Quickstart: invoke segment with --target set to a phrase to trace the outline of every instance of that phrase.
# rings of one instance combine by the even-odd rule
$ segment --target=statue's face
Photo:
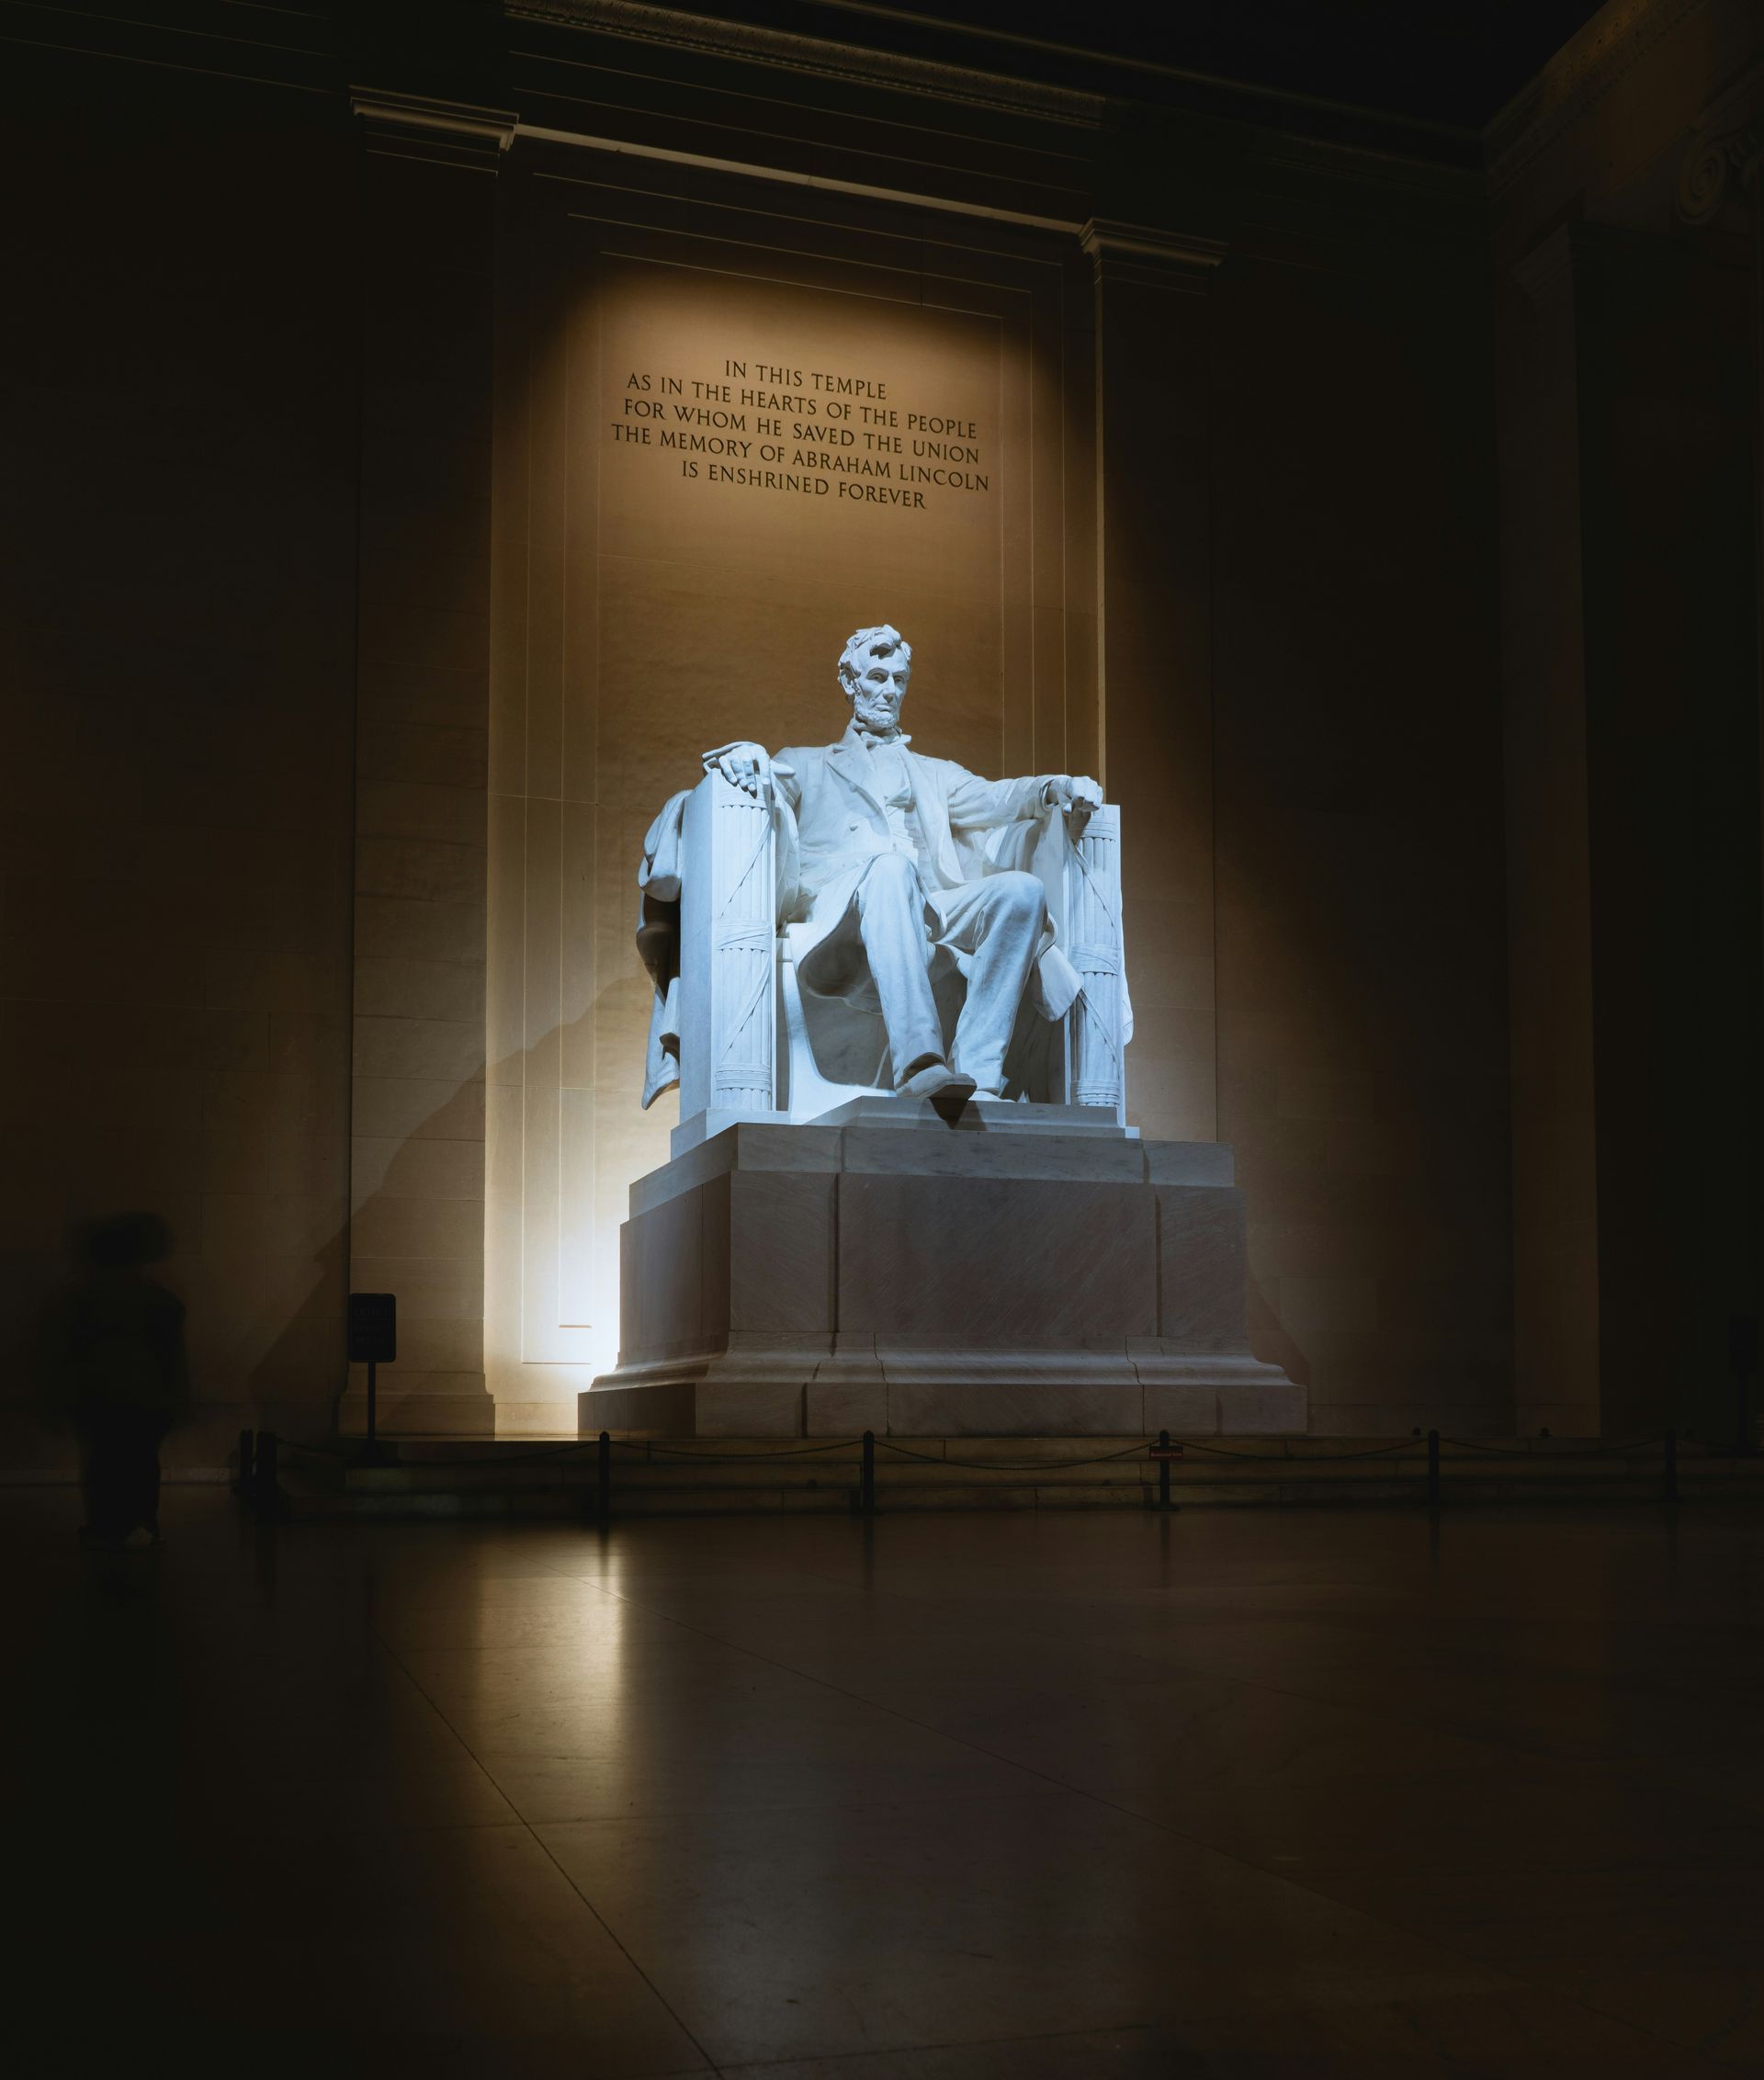
[[[910,660],[899,650],[887,657],[870,656],[861,674],[854,679],[848,668],[844,675],[845,689],[853,701],[854,718],[867,729],[883,735],[897,728],[910,675]]]

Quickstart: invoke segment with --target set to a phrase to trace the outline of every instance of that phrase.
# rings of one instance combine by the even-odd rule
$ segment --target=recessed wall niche
[[[617,1350],[617,1233],[630,1181],[666,1159],[674,1096],[638,1111],[650,989],[631,946],[642,836],[670,794],[695,783],[704,749],[742,735],[778,744],[829,741],[844,727],[835,660],[853,627],[887,618],[901,625],[916,650],[908,725],[921,748],[990,772],[1096,766],[1091,270],[1069,243],[981,219],[934,225],[853,201],[832,220],[810,192],[733,182],[683,197],[541,176],[512,187],[507,205],[525,218],[524,262],[505,285],[495,479],[497,587],[490,731],[486,1365],[501,1431],[548,1427]]]

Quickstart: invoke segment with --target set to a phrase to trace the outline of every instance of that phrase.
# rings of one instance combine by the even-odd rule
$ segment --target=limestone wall
[[[628,1183],[662,1156],[670,1106],[635,1110],[647,988],[628,946],[642,829],[710,742],[834,734],[833,657],[855,621],[893,617],[915,640],[914,741],[987,770],[1093,770],[1125,808],[1132,1117],[1152,1138],[1230,1140],[1247,1197],[1257,1350],[1306,1382],[1319,1430],[1627,1427],[1719,1394],[1726,1317],[1756,1312],[1757,752],[1747,222],[1686,220],[1675,187],[1692,139],[1738,131],[1755,23],[1715,4],[1616,9],[1480,140],[1159,87],[1160,107],[1085,76],[1031,78],[721,28],[475,11],[415,51],[375,11],[306,19],[300,39],[76,14],[9,73],[17,322],[7,328],[6,1188],[7,1334],[22,1353],[72,1214],[144,1203],[168,1214],[214,1433],[263,1405],[318,1429],[345,1387],[341,1301],[351,1284],[400,1294],[401,1357],[380,1387],[394,1423],[467,1431],[548,1426],[615,1345],[616,1231]]]

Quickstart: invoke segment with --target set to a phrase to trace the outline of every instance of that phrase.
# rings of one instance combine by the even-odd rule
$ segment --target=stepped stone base
[[[665,1436],[1023,1436],[1303,1432],[1307,1419],[1305,1390],[1250,1352],[1245,1327],[1244,1213],[1227,1147],[1147,1142],[1107,1119],[1061,1107],[971,1105],[953,1129],[924,1106],[866,1098],[809,1125],[744,1123],[727,1127],[635,1183],[621,1238],[623,1347],[618,1366],[579,1397],[580,1429]]]

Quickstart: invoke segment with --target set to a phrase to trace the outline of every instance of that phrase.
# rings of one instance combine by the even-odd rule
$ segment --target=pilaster
[[[1132,837],[1123,860],[1124,919],[1136,1024],[1128,1091],[1131,1119],[1157,1136],[1202,1142],[1217,1136],[1215,956],[1208,360],[1208,292],[1227,250],[1220,241],[1094,218],[1080,233],[1095,272],[1102,780]]]
[[[1520,1434],[1591,1435],[1600,1429],[1600,1300],[1592,949],[1575,257],[1569,228],[1552,232],[1516,269],[1510,298],[1499,458],[1509,912],[1510,1057],[1512,1113],[1516,1419]]]
[[[356,740],[355,1038],[351,1175],[351,1287],[398,1294],[400,1360],[379,1380],[381,1419],[386,1430],[488,1434],[494,1419],[483,1373],[484,1262],[486,751],[496,173],[514,126],[507,112],[361,88],[351,98],[361,130],[361,492]],[[343,1427],[359,1428],[362,1381],[353,1375]]]

